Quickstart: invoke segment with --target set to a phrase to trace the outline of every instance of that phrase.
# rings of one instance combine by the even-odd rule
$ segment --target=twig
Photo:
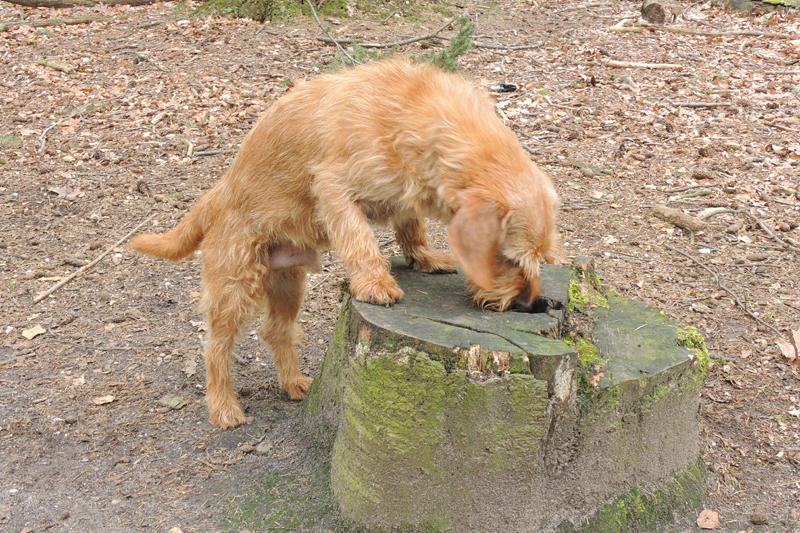
[[[45,129],[40,136],[40,146],[38,150],[39,153],[43,152],[46,144],[46,137],[47,133],[61,123],[65,119],[61,119],[54,123]]]
[[[85,110],[94,105],[100,105],[100,104],[121,98],[120,96],[97,102],[90,102],[73,110],[68,117],[62,118],[46,128],[39,137],[40,141],[40,146],[38,150],[39,153],[43,152],[46,144],[46,137],[47,133],[63,121],[73,117],[77,114],[81,114],[81,118],[83,118],[82,114]]]
[[[717,37],[736,36],[758,36],[772,38],[780,38],[793,40],[800,39],[800,35],[774,32],[767,32],[756,30],[709,31],[705,31],[693,29],[670,26],[665,26],[653,24],[642,23],[638,26],[614,27],[609,29],[616,31],[635,31],[636,28],[644,28],[682,34]]]
[[[333,274],[333,272],[331,272],[320,281],[308,289],[309,292],[314,290],[317,288],[329,279]]]
[[[212,150],[206,151],[194,152],[193,156],[208,156],[224,154],[234,153],[238,150],[235,149],[227,149],[223,150]]]
[[[5,360],[0,362],[0,366],[11,363],[21,360],[23,360],[35,354],[34,350],[29,350],[28,352]]]
[[[37,60],[37,64],[56,70],[69,74],[76,72],[76,67],[60,61],[56,60],[48,59],[43,59],[41,58]]]
[[[741,211],[743,213],[757,223],[759,227],[767,233],[771,237],[785,248],[796,252],[800,252],[800,248],[798,248],[787,243],[782,240],[776,235],[759,219],[747,211]]]
[[[327,37],[317,37],[317,40],[334,44],[349,44],[354,42],[363,48],[390,48],[402,46],[416,42],[437,37],[438,37],[441,32],[454,22],[457,19],[453,18],[435,31],[424,36],[414,37],[391,43],[382,43],[362,42],[358,40],[336,39],[333,38],[326,32]]]
[[[544,46],[545,42],[540,42],[535,44],[527,45],[497,45],[485,43],[472,42],[472,47],[480,48],[500,50],[508,50],[512,51],[516,50],[520,50],[537,49]]]
[[[664,244],[665,248],[666,248],[680,254],[696,263],[710,273],[715,280],[718,287],[726,291],[734,300],[736,304],[740,307],[752,318],[761,324],[773,331],[780,339],[786,341],[780,331],[751,312],[740,300],[738,296],[721,282],[717,274],[707,266],[692,256],[668,244]]]
[[[144,60],[149,62],[156,66],[160,71],[168,73],[170,72],[170,69],[160,65],[154,60],[147,56],[136,51],[131,50],[130,52],[134,54],[137,57]]]
[[[614,68],[636,68],[655,69],[666,70],[681,69],[686,68],[682,65],[665,63],[644,63],[638,62],[620,61],[608,59],[606,60],[600,59],[598,62],[602,65]]]
[[[669,194],[681,192],[697,188],[706,187],[715,187],[720,185],[718,184],[695,184],[693,185],[683,186],[671,189],[667,189],[662,191]]]
[[[676,199],[689,199],[697,197],[706,196],[713,194],[712,190],[705,189],[700,190],[692,192],[681,196]]]
[[[733,36],[756,36],[772,38],[780,38],[793,40],[800,39],[800,35],[794,34],[775,32],[767,32],[759,30],[742,30],[720,31],[707,31],[671,26],[663,26],[652,24],[643,23],[640,25],[646,28],[660,30],[675,33],[704,36],[720,37]]]
[[[0,31],[4,31],[14,27],[25,25],[35,27],[40,27],[60,25],[69,25],[84,24],[99,21],[106,21],[111,20],[111,17],[91,16],[83,16],[85,17],[67,18],[59,18],[28,21],[12,21],[0,23]]]
[[[563,13],[582,10],[590,8],[604,5],[604,2],[589,2],[591,3],[582,4],[560,10],[559,13]]]
[[[671,102],[670,104],[674,106],[682,107],[697,108],[720,107],[725,107],[735,105],[731,103],[713,102]]]
[[[127,234],[108,248],[99,256],[94,260],[88,264],[82,267],[66,278],[63,279],[55,285],[46,291],[38,295],[32,300],[32,304],[37,303],[44,299],[76,277],[90,269],[100,261],[115,248],[120,245],[154,217],[156,216],[156,212],[152,214]]]
[[[726,208],[720,208],[707,213],[704,215],[700,216],[700,219],[705,221],[717,215],[729,213],[736,214],[743,212],[741,210]]]
[[[320,20],[314,7],[310,0],[306,0],[306,2],[309,6],[315,19],[320,27],[327,37],[331,39],[336,46],[339,51],[345,56],[354,64],[363,64],[363,63],[351,57],[338,42],[336,42],[325,28]]]

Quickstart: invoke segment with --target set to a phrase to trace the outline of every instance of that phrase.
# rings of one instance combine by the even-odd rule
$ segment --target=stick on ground
[[[57,290],[65,285],[70,281],[90,269],[100,261],[116,247],[123,243],[149,221],[157,215],[154,213],[143,221],[127,234],[108,248],[99,256],[94,260],[88,264],[82,267],[69,276],[65,278],[49,289],[39,294],[32,301],[32,305],[39,302],[50,295]]]
[[[691,260],[703,268],[711,274],[717,284],[718,287],[724,290],[733,298],[735,303],[741,308],[752,318],[775,333],[779,339],[785,342],[785,339],[780,331],[754,314],[742,303],[737,295],[722,283],[721,283],[718,275],[702,262],[690,255],[682,251],[667,244],[663,246],[668,249],[684,256]]]

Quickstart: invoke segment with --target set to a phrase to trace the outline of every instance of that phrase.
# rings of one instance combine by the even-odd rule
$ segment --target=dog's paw
[[[428,249],[423,250],[418,250],[412,258],[410,266],[415,270],[425,273],[451,273],[456,272],[457,263],[455,258],[451,252]]]
[[[245,423],[246,419],[242,407],[237,403],[214,410],[211,410],[210,415],[210,421],[212,425],[225,429],[233,428]]]
[[[403,295],[403,291],[391,275],[387,275],[386,279],[361,281],[351,280],[351,289],[354,296],[357,300],[368,303],[378,305],[389,305],[393,304],[401,299]]]
[[[299,378],[295,379],[287,384],[284,388],[291,400],[303,400],[314,379],[302,376]]]

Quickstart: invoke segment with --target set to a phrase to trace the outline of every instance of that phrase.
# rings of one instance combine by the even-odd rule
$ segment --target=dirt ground
[[[227,168],[240,141],[259,115],[295,83],[327,71],[336,49],[316,39],[322,32],[313,20],[264,25],[245,20],[186,18],[192,6],[180,4],[50,11],[0,3],[0,22],[97,15],[93,24],[5,27],[0,39],[0,531],[96,531],[341,530],[323,496],[311,495],[318,517],[258,526],[243,492],[266,477],[282,475],[291,499],[324,469],[325,453],[308,447],[293,428],[297,406],[281,392],[267,352],[251,332],[241,344],[234,371],[241,401],[254,422],[231,431],[216,431],[206,420],[201,342],[204,326],[198,310],[199,262],[171,264],[133,254],[120,239],[146,219],[145,230],[170,229]],[[719,514],[719,531],[800,532],[800,372],[774,341],[800,327],[800,143],[800,20],[796,14],[734,12],[707,4],[688,4],[674,26],[705,34],[695,35],[663,30],[619,31],[612,26],[637,24],[639,3],[608,0],[557,5],[535,1],[469,2],[454,6],[412,4],[325,21],[335,36],[386,43],[435,31],[455,13],[465,9],[477,26],[476,47],[458,60],[465,74],[484,87],[513,82],[517,91],[497,94],[499,108],[540,166],[554,178],[563,203],[560,225],[570,255],[592,255],[601,280],[624,296],[647,301],[702,332],[715,359],[701,397],[702,451],[709,470],[707,508]],[[320,366],[339,308],[338,285],[346,275],[334,256],[327,256],[323,271],[310,277],[301,324],[306,333],[300,365],[311,376]],[[660,204],[706,220],[706,228],[692,234],[652,215]],[[34,297],[108,250],[102,260],[37,304]],[[430,39],[398,48],[401,55],[418,55],[447,40]],[[674,65],[668,68],[614,67],[608,60]],[[697,531],[694,515],[674,524],[673,531]],[[75,68],[70,74],[40,63],[47,58]],[[436,245],[446,245],[442,227],[430,228]],[[284,498],[277,484],[267,485],[276,502]],[[390,241],[383,248],[389,256],[400,253]]]

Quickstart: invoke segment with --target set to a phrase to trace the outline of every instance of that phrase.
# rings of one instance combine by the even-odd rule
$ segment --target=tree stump
[[[542,284],[547,298],[537,313],[495,313],[472,308],[466,295],[463,274],[427,275],[411,271],[397,258],[391,268],[405,294],[403,301],[390,308],[355,302],[345,287],[342,311],[328,353],[303,405],[302,416],[307,432],[332,448],[332,492],[343,516],[359,526],[382,531],[398,528],[486,532],[605,531],[641,530],[700,506],[705,495],[705,470],[699,458],[698,431],[699,389],[708,358],[702,339],[692,328],[682,328],[649,306],[610,295],[598,288],[590,261],[579,262],[572,268],[543,266]]]

